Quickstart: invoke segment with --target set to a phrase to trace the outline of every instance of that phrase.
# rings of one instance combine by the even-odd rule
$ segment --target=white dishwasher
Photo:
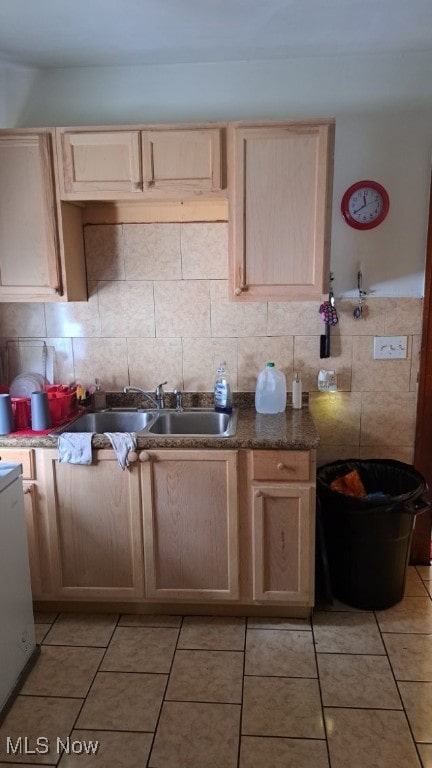
[[[35,634],[26,533],[25,526],[24,501],[21,464],[0,462],[0,714],[10,698],[24,678],[26,672],[31,666],[36,654]]]

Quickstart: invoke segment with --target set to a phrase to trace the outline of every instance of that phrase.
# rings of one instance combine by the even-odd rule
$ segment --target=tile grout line
[[[239,736],[237,758],[237,768],[240,768],[241,744],[242,738],[243,711],[244,697],[244,688],[246,673],[245,674],[246,660],[247,634],[248,630],[248,617],[245,617],[245,629],[244,633],[243,654],[243,662],[242,677],[241,686],[240,707],[239,730]]]
[[[386,652],[386,656],[396,688],[401,704],[403,713],[406,721],[419,762],[420,767],[424,765],[420,755],[417,743],[415,739],[414,734],[405,706],[399,687],[399,682],[396,677],[383,635],[385,634],[382,630],[377,616],[375,611],[373,612],[380,636]],[[416,634],[411,632],[403,634]]]
[[[167,677],[165,688],[162,696],[159,711],[154,730],[150,746],[146,763],[146,768],[150,768],[150,762],[155,741],[158,728],[164,704],[166,700],[165,698],[170,681],[170,677],[172,670],[180,636],[184,621],[184,615],[182,615],[180,624],[177,628],[177,637],[175,646],[171,661],[170,668],[168,672]]]
[[[119,613],[116,621],[109,638],[103,654],[98,664],[86,694],[82,699],[82,703],[70,729],[69,734],[69,738],[76,727],[77,722],[82,712],[84,706],[87,700],[87,698],[96,678],[106,654],[116,629],[120,620],[121,614]],[[60,755],[56,765],[60,764],[63,755]],[[61,614],[59,613],[56,620]]]
[[[321,707],[324,734],[326,746],[328,761],[329,768],[331,768],[331,760],[328,736],[327,727],[324,709],[323,697],[323,693],[321,683],[318,661],[318,651],[317,653],[315,634],[313,620],[313,610],[311,615],[310,620],[312,635],[312,639],[314,651],[318,685]]]

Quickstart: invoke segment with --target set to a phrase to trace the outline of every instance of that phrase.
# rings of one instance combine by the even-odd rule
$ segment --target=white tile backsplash
[[[0,304],[0,340],[4,358],[7,338],[45,338],[56,347],[56,379],[67,383],[76,379],[88,387],[98,376],[106,389],[120,389],[129,384],[151,389],[166,379],[167,389],[212,390],[217,365],[225,359],[230,370],[234,390],[254,391],[257,375],[267,361],[272,360],[286,372],[289,391],[294,370],[300,372],[304,391],[310,393],[311,410],[321,436],[319,456],[329,460],[346,455],[412,457],[422,312],[422,299],[366,297],[367,312],[361,320],[353,320],[354,299],[335,300],[340,322],[331,330],[331,358],[320,359],[320,336],[326,329],[319,313],[319,302],[237,302],[230,299],[228,284],[228,227],[226,222],[86,225],[84,229],[89,295],[89,302],[32,304]],[[371,353],[374,335],[399,334],[408,335],[408,359],[403,361],[374,361]],[[339,391],[333,396],[317,393],[317,378],[320,368],[336,370]]]

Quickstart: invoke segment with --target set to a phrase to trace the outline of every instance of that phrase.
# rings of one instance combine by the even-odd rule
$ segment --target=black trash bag
[[[321,517],[332,592],[337,597],[344,602],[358,608],[378,610],[392,606],[403,598],[412,537],[416,515],[429,505],[422,497],[427,489],[426,481],[413,466],[394,460],[375,459],[365,460],[349,459],[330,463],[318,469],[317,478],[318,513]],[[333,480],[342,477],[353,471],[358,471],[366,493],[363,497],[352,496],[333,490],[329,487]]]

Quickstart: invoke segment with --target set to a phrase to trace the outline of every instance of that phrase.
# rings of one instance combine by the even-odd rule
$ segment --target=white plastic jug
[[[285,411],[287,398],[286,378],[284,373],[276,368],[274,362],[269,362],[263,370],[258,374],[255,396],[255,405],[257,413],[269,414],[273,414]]]

